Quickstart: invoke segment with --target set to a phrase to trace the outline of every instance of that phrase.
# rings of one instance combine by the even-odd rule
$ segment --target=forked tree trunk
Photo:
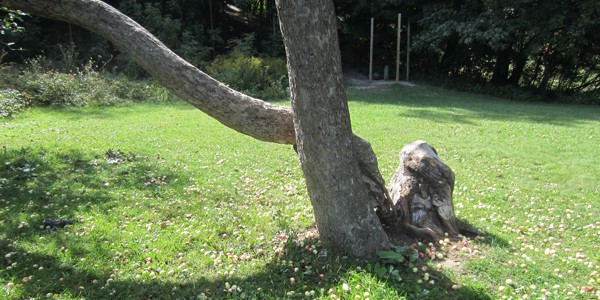
[[[430,238],[445,232],[456,233],[452,204],[453,173],[437,157],[431,149],[421,145],[412,145],[391,185],[391,198],[379,171],[376,157],[368,142],[352,134],[346,97],[342,77],[334,8],[331,0],[281,0],[276,2],[287,54],[293,109],[270,104],[230,89],[177,56],[137,23],[100,0],[0,0],[0,5],[23,10],[33,14],[79,25],[101,35],[133,58],[141,67],[178,96],[215,118],[228,127],[261,140],[279,143],[296,144],[314,211],[321,238],[348,253],[359,257],[375,257],[378,251],[389,247],[389,240],[380,222],[393,226],[398,223],[420,236]]]
[[[362,165],[371,165],[360,153],[372,151],[368,143],[352,134],[345,90],[341,69],[341,62],[333,3],[329,0],[280,0],[276,1],[287,57],[296,134],[297,148],[321,239],[356,256],[367,257],[375,257],[378,251],[389,248],[389,240],[369,201],[367,186],[363,184]],[[375,159],[375,169],[378,173]]]

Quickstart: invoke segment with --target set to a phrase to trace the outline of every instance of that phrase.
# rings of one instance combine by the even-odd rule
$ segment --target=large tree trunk
[[[527,60],[527,54],[525,54],[523,49],[523,51],[516,53],[515,58],[514,65],[510,76],[508,80],[508,83],[515,86],[519,86],[519,82],[522,76]]]
[[[341,62],[336,29],[336,21],[332,2],[328,0],[280,0],[276,2],[287,55],[296,133],[297,147],[309,194],[315,213],[315,217],[321,239],[349,252],[354,255],[364,257],[374,257],[378,251],[389,247],[389,241],[370,203],[367,187],[363,183],[359,162],[362,158],[355,155],[354,147],[365,149],[366,145],[356,142],[351,130],[349,113],[341,69]]]
[[[342,74],[333,3],[329,0],[281,0],[277,3],[287,55],[293,109],[273,105],[232,90],[199,70],[176,55],[137,23],[101,1],[95,0],[0,0],[0,5],[79,25],[103,36],[129,55],[152,76],[181,98],[238,132],[269,142],[296,144],[314,211],[321,238],[348,253],[362,257],[374,257],[378,251],[389,247],[389,240],[381,225],[380,218],[392,227],[396,222],[416,226],[421,223],[406,223],[413,213],[399,205],[403,218],[399,219],[378,168],[376,157],[368,142],[352,134]],[[451,206],[437,211],[452,212]],[[434,197],[434,206],[442,200]],[[428,195],[435,195],[432,189]]]
[[[546,63],[545,65],[544,63],[544,69],[542,74],[542,78],[539,84],[538,89],[542,92],[547,92],[549,88],[549,83],[551,78],[554,74],[555,69],[554,65],[550,63]]]

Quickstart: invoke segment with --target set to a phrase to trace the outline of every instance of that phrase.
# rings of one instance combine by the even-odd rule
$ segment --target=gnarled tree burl
[[[377,166],[377,160],[369,143],[352,133],[345,91],[342,78],[341,65],[333,3],[329,0],[277,0],[276,4],[285,45],[292,98],[292,108],[277,106],[248,96],[231,89],[207,75],[172,52],[140,25],[110,6],[98,0],[0,0],[0,5],[37,15],[78,25],[102,36],[128,55],[158,81],[178,96],[232,129],[260,140],[296,145],[321,239],[350,254],[362,257],[374,257],[378,251],[388,248],[390,243],[382,222],[394,229],[407,229],[424,237],[435,238],[445,231],[454,232],[445,223],[452,224],[454,218],[447,215],[451,210],[451,193],[436,193],[438,172],[446,177],[446,171],[418,167],[417,157],[428,160],[427,156],[412,156],[410,161],[419,170],[432,173],[434,180],[427,184],[429,179],[415,179],[408,196],[399,197],[398,205],[394,205],[383,180]],[[411,217],[416,213],[430,219],[442,216],[441,221],[425,221]],[[422,208],[435,209],[435,213],[424,213]],[[429,228],[430,223],[437,226]]]

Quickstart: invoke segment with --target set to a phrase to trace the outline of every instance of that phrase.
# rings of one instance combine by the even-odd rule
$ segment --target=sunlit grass
[[[426,87],[391,86],[376,90],[349,90],[353,129],[372,143],[385,178],[390,178],[398,164],[398,152],[403,145],[420,138],[429,142],[456,174],[455,201],[458,219],[488,231],[484,239],[470,240],[447,260],[422,260],[413,268],[405,265],[385,266],[399,272],[377,273],[376,264],[336,255],[310,236],[300,243],[294,236],[313,224],[313,218],[296,155],[290,146],[265,143],[240,135],[186,104],[137,104],[118,108],[34,109],[0,123],[0,250],[3,264],[0,269],[0,298],[122,299],[287,298],[399,299],[403,298],[460,299],[541,298],[554,299],[599,297],[600,212],[597,204],[600,178],[600,109],[596,107],[525,104]],[[40,228],[45,219],[74,219],[77,223],[52,231]]]
[[[424,139],[436,148],[442,158],[456,172],[455,205],[459,219],[486,230],[488,234],[480,246],[481,256],[464,262],[465,274],[458,277],[459,281],[480,285],[494,297],[521,297],[559,299],[570,297],[598,297],[600,246],[600,211],[598,203],[600,175],[600,108],[594,107],[519,103],[474,95],[425,87],[396,87],[383,92],[356,91],[350,95],[355,102],[354,126],[357,132],[371,141],[379,157],[386,178],[390,178],[397,164],[397,149],[414,139]]]

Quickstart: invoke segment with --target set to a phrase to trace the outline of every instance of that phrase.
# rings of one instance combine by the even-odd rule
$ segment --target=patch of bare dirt
[[[416,85],[407,81],[383,80],[369,80],[368,76],[365,75],[355,70],[345,70],[344,73],[344,79],[349,85],[358,89],[379,89],[387,87],[392,85],[399,84],[412,87]]]

